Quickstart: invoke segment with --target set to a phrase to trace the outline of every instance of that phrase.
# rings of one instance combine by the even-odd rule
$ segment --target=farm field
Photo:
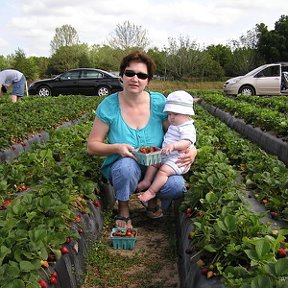
[[[266,152],[234,131],[204,109],[201,102],[210,103],[255,126],[286,142],[288,129],[287,112],[287,99],[278,97],[247,99],[242,97],[226,98],[216,88],[193,88],[184,90],[200,98],[195,105],[195,123],[199,137],[197,159],[186,177],[188,190],[180,206],[180,218],[191,226],[191,232],[183,239],[172,229],[177,218],[167,216],[157,227],[160,233],[149,240],[149,227],[145,221],[145,210],[136,205],[135,212],[139,227],[143,228],[142,250],[136,249],[120,255],[119,261],[114,261],[115,251],[109,254],[107,234],[111,229],[111,211],[101,212],[104,219],[92,234],[92,226],[86,225],[85,219],[94,213],[98,218],[101,208],[101,176],[99,172],[101,157],[88,157],[85,144],[93,119],[93,111],[101,99],[96,97],[67,96],[41,98],[37,97],[28,97],[21,102],[12,105],[6,98],[0,98],[1,131],[0,142],[0,190],[1,208],[0,215],[1,255],[0,283],[4,283],[4,287],[39,287],[37,283],[41,280],[49,283],[53,273],[59,271],[57,264],[64,256],[62,246],[70,248],[68,239],[81,243],[81,238],[89,243],[96,240],[89,253],[94,256],[88,260],[88,278],[82,276],[75,282],[84,284],[84,288],[97,287],[95,283],[107,280],[107,275],[93,272],[99,260],[112,271],[118,271],[117,266],[126,261],[124,278],[111,281],[107,287],[179,287],[183,274],[177,280],[173,275],[178,272],[174,264],[179,261],[174,242],[187,242],[190,250],[181,258],[190,257],[185,265],[196,265],[202,280],[212,284],[217,280],[227,287],[288,287],[287,252],[288,244],[286,224],[288,217],[288,167],[275,156]],[[152,250],[156,258],[163,257],[162,267],[167,265],[170,277],[165,276],[161,267],[152,262]],[[50,137],[32,142],[28,140],[41,133],[45,130]],[[142,275],[149,273],[149,268],[154,276],[145,282]],[[161,243],[159,251],[150,247],[157,244],[158,238]],[[102,259],[97,258],[97,251],[105,253]],[[261,213],[256,213],[256,207],[262,207]],[[62,281],[62,276],[58,274],[58,282]],[[165,94],[171,87],[164,87]],[[43,261],[47,261],[48,267],[43,266]],[[134,265],[140,265],[136,272]],[[189,274],[187,267],[181,267]],[[257,114],[258,109],[265,112]],[[8,155],[9,160],[2,158]]]

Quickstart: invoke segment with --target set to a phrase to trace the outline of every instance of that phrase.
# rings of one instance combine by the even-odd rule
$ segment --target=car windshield
[[[107,71],[104,72],[109,75],[110,75],[110,76],[115,78],[119,78],[120,77],[116,75],[116,71],[115,74]],[[100,69],[100,71],[101,71],[101,70]]]
[[[244,75],[246,76],[250,76],[255,74],[261,70],[268,65],[263,65],[259,67],[258,67]]]

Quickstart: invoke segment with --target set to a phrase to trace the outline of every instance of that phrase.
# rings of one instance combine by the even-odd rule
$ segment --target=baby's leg
[[[168,177],[175,174],[175,172],[170,166],[163,164],[158,171],[151,186],[150,185],[149,189],[142,194],[138,196],[139,200],[143,202],[146,202],[154,198],[163,185],[167,182]]]
[[[158,169],[158,168],[153,166],[149,166],[146,171],[145,175],[142,181],[139,182],[137,186],[137,192],[140,192],[150,187],[151,184],[156,173]]]

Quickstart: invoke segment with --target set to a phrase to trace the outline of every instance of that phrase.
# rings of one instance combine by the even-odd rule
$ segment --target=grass
[[[152,80],[149,84],[149,90],[155,91],[176,90],[191,90],[198,89],[202,90],[217,89],[223,89],[223,85],[225,83],[221,81],[215,82],[202,82],[196,81],[198,82],[191,81],[193,82],[179,81],[168,81]]]
[[[168,288],[177,287],[173,281],[169,284],[175,273],[172,275],[168,268],[168,275],[164,270],[177,262],[177,250],[176,245],[174,220],[172,215],[167,217],[167,221],[164,222],[163,228],[159,229],[159,233],[164,233],[169,235],[168,239],[162,249],[157,252],[149,246],[132,251],[111,249],[107,240],[113,225],[112,218],[112,211],[104,213],[104,224],[101,239],[93,244],[89,251],[87,275],[85,283],[81,288],[106,288],[110,287],[121,288],[127,287],[132,288]],[[146,213],[143,213],[145,218]]]

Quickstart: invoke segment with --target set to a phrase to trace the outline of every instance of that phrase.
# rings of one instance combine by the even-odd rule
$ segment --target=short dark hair
[[[121,63],[120,66],[120,76],[123,77],[123,75],[128,65],[129,67],[130,62],[138,62],[146,64],[148,73],[148,79],[149,81],[152,79],[156,69],[156,65],[152,58],[145,53],[140,51],[136,51],[132,52],[123,58]]]
[[[7,87],[3,85],[1,87],[1,92],[3,93],[7,93]]]

